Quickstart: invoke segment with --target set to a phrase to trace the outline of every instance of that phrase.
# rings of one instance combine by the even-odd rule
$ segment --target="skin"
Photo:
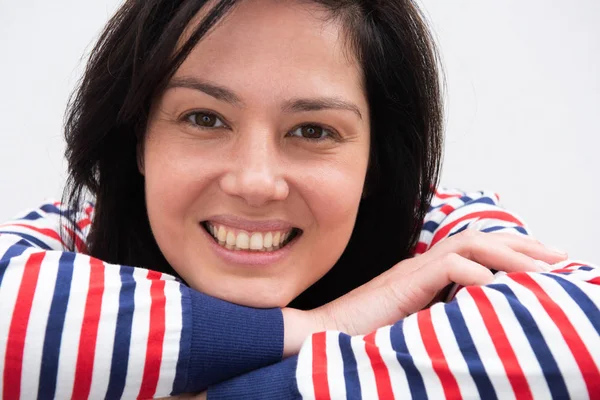
[[[171,85],[154,104],[140,157],[140,170],[145,177],[148,216],[155,239],[167,260],[191,287],[218,298],[253,307],[283,307],[324,275],[340,257],[350,238],[355,222],[367,170],[369,150],[369,113],[359,65],[345,46],[342,27],[317,5],[268,0],[243,2],[198,44],[173,77]],[[223,214],[251,221],[282,220],[303,231],[284,258],[267,265],[253,266],[220,257],[200,223]],[[300,99],[311,101],[332,98],[338,103],[316,110],[290,105]],[[323,127],[325,133],[319,139],[302,136],[302,125]],[[226,88],[230,95],[227,99],[203,87],[198,90],[198,82]],[[212,127],[203,127],[193,123],[207,116]]]

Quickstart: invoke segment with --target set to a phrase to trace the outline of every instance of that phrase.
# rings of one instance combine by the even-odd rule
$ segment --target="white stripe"
[[[536,279],[536,281],[542,288],[550,298],[558,304],[576,331],[595,363],[596,368],[600,368],[600,336],[582,309],[565,290],[560,284],[553,279],[542,274],[532,274]],[[595,297],[598,302],[600,295],[597,287],[587,289],[591,285],[585,284],[582,285],[576,281],[571,283],[573,283],[591,298]],[[583,392],[577,395],[582,396]]]
[[[98,326],[92,380],[90,391],[90,398],[104,398],[108,389],[111,367],[117,320],[119,308],[120,288],[121,290],[120,267],[104,263],[104,288],[101,307],[101,313]]]
[[[487,288],[483,288],[484,293],[493,306],[497,316],[513,351],[524,374],[534,399],[552,398],[551,393],[543,371],[522,327],[511,308],[505,295],[495,290]]]
[[[14,225],[2,224],[4,225],[0,225],[0,231],[8,231],[16,233],[26,234],[36,238],[45,244],[53,250],[63,250],[63,246],[61,242],[44,234],[38,232],[30,228]],[[22,221],[15,221],[15,223],[22,224],[30,225],[40,229],[52,229],[48,227],[46,220],[44,224],[34,221],[24,220]],[[21,238],[28,242],[30,241],[26,238]],[[33,243],[31,244],[37,247],[37,244]]]
[[[361,389],[362,397],[365,399],[377,399],[378,394],[374,372],[369,358],[366,352],[364,336],[356,336],[351,338],[351,347],[356,359],[357,365],[357,371]]]
[[[584,343],[586,348],[590,350],[600,349],[600,337],[589,319],[581,308],[559,283],[553,279],[543,274],[532,274],[536,281],[543,289],[553,301],[560,305],[561,308],[577,332]],[[571,275],[566,277],[556,273],[562,279],[567,280],[587,295],[589,299],[596,304],[600,303],[600,292],[597,287],[577,280],[570,279]],[[597,365],[600,360],[596,360]]]
[[[143,378],[143,373],[145,365],[150,319],[151,297],[150,289],[151,285],[151,280],[147,278],[148,270],[138,268],[134,268],[133,277],[136,283],[134,298],[135,309],[132,320],[131,339],[129,353],[127,376],[124,390],[122,398],[127,399],[132,399],[138,396]]]
[[[506,275],[499,283],[507,283],[510,287],[521,305],[528,310],[535,321],[547,345],[557,364],[571,398],[577,398],[583,393],[587,393],[587,389],[581,373],[572,353],[555,323],[549,316],[535,295],[528,289],[513,281]]]
[[[401,366],[398,361],[396,351],[393,349],[390,337],[391,326],[387,326],[377,330],[375,338],[375,342],[378,348],[389,373],[393,395],[397,399],[404,399],[410,396],[410,389],[404,369]]]
[[[312,352],[313,350],[312,335],[304,341],[304,342],[298,356],[296,374],[296,379],[299,392],[303,400],[311,400],[315,399],[315,395],[312,376]]]
[[[7,251],[18,243],[22,238],[16,235],[10,234],[4,234],[0,233],[0,259],[2,259]]]
[[[166,396],[171,394],[173,387],[179,354],[179,348],[182,329],[182,314],[180,284],[174,281],[168,280],[165,283],[165,288],[164,292],[166,297],[165,312],[165,336],[163,342],[163,351],[157,390],[154,397]],[[168,276],[163,274],[163,280]]]
[[[55,398],[71,398],[74,384],[76,366],[81,332],[88,292],[90,275],[90,258],[86,256],[77,255],[73,264],[73,272],[69,298],[66,313],[64,327],[62,333]]]
[[[28,258],[27,253],[10,260],[4,274],[2,283],[0,286],[0,394],[3,390],[4,363],[6,352],[6,348],[9,331],[16,302],[23,275],[24,266]]]
[[[498,355],[489,333],[474,300],[467,290],[462,290],[457,293],[456,299],[459,303],[461,311],[465,317],[464,319],[485,370],[495,390],[496,394],[501,395],[503,399],[515,399],[514,393],[505,371],[503,364]]]
[[[341,349],[339,345],[339,332],[329,331],[326,334],[327,374],[330,394],[332,399],[346,399],[346,391],[344,373],[344,367]]]
[[[43,350],[47,322],[54,293],[61,253],[55,252],[46,252],[44,259],[41,265],[33,300],[25,338],[21,387],[21,396],[24,398],[36,398],[38,394],[38,390]]]
[[[442,385],[437,373],[433,370],[432,361],[430,356],[425,349],[418,323],[418,314],[414,314],[404,319],[403,329],[406,345],[409,353],[412,357],[416,368],[420,373],[423,379],[428,398],[435,399],[440,399],[444,398],[444,393]]]
[[[446,312],[446,305],[439,303],[430,309],[432,322],[439,343],[450,371],[456,380],[462,397],[465,398],[476,398],[480,395],[469,370],[468,366],[459,347]]]

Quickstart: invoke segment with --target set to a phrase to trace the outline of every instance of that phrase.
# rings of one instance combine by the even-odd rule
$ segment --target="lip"
[[[288,222],[279,219],[255,221],[245,219],[231,215],[218,215],[207,218],[206,221],[218,225],[224,225],[228,227],[249,232],[287,231],[295,227]]]
[[[230,250],[218,244],[209,232],[208,233],[200,223],[198,226],[205,236],[211,248],[219,258],[230,264],[233,264],[247,267],[258,266],[268,266],[279,262],[287,256],[293,248],[298,238],[297,237],[283,247],[277,250],[269,252],[263,252],[240,250]],[[288,225],[291,230],[291,225]]]

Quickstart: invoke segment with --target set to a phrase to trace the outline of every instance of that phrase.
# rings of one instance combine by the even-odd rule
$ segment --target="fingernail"
[[[564,250],[552,247],[548,247],[549,250],[553,252],[562,256],[568,256],[568,253],[565,251]]]
[[[547,263],[540,260],[534,260],[535,264],[542,270],[545,271],[550,271],[552,270],[552,266]]]

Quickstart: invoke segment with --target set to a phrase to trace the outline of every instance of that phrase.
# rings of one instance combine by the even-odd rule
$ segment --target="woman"
[[[518,233],[527,233],[519,219],[498,208],[495,194],[436,191],[441,147],[441,118],[435,53],[416,7],[408,1],[363,2],[313,1],[164,1],[126,2],[109,24],[94,51],[70,111],[66,133],[70,178],[65,205],[47,204],[2,227],[0,290],[3,373],[3,397],[144,398],[208,390],[209,398],[373,398],[412,397],[592,396],[597,387],[598,360],[597,270],[569,263],[564,256]],[[451,282],[472,286],[457,293],[446,293]],[[544,274],[536,261],[555,265],[553,274]],[[94,196],[94,206],[82,202],[86,190]],[[488,268],[510,272],[494,279]],[[426,308],[432,302],[446,297],[455,299]]]

